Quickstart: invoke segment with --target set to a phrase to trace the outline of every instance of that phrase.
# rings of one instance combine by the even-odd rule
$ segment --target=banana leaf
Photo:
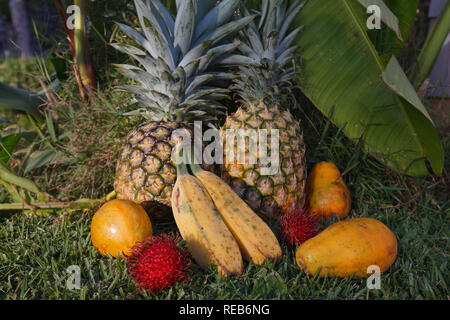
[[[378,7],[380,11],[379,14],[380,14],[379,18],[385,25],[395,33],[399,40],[403,41],[402,33],[399,27],[399,20],[386,4],[383,0],[358,0],[359,3],[368,9],[369,7],[374,6]]]
[[[303,9],[296,18],[294,27],[304,25],[304,32],[295,40],[301,49],[302,67],[299,83],[304,93],[314,105],[350,138],[356,142],[360,140],[365,151],[375,157],[385,165],[399,172],[413,176],[426,176],[433,173],[441,175],[443,168],[443,150],[432,120],[394,56],[387,65],[383,62],[368,35],[366,23],[368,16],[364,7],[356,0],[322,0],[320,1],[308,1]]]
[[[401,37],[400,39],[397,34],[388,27],[382,24],[382,30],[370,30],[368,33],[378,52],[382,57],[383,61],[387,63],[393,54],[399,54],[403,48],[410,35],[414,22],[416,16],[419,3],[419,0],[384,0],[384,2],[391,12],[397,17],[399,30]]]

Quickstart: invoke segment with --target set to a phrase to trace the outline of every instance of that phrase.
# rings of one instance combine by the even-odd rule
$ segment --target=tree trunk
[[[16,42],[19,48],[22,52],[22,56],[28,57],[32,55],[32,39],[30,31],[30,26],[26,4],[26,0],[10,0],[9,3],[11,18],[14,30],[15,30],[15,36]]]

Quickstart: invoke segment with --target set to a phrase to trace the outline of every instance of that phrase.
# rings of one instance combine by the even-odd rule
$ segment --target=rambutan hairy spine
[[[128,274],[130,278],[134,280],[140,291],[147,290],[155,294],[165,288],[174,286],[177,282],[186,282],[190,275],[190,269],[191,263],[190,254],[185,250],[181,249],[178,245],[181,239],[178,234],[162,234],[158,236],[152,236],[137,244],[131,250],[131,252],[127,259]]]
[[[309,211],[298,207],[280,217],[280,225],[279,236],[282,242],[288,246],[294,248],[309,239],[313,237],[319,233],[321,227],[319,222],[317,218],[311,215]]]

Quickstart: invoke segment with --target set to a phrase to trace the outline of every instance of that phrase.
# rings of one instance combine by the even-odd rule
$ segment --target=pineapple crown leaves
[[[217,0],[180,0],[176,2],[177,12],[175,17],[157,0],[134,0],[140,27],[139,31],[118,22],[118,27],[139,46],[112,44],[113,47],[135,59],[142,67],[126,64],[116,64],[117,68],[124,76],[134,80],[137,84],[118,87],[122,90],[135,94],[135,100],[143,106],[125,115],[139,115],[153,120],[172,121],[185,121],[214,119],[226,109],[218,100],[228,97],[227,90],[219,86],[213,86],[213,82],[227,82],[233,78],[229,73],[210,70],[212,66],[217,65],[217,61],[225,58],[240,46],[239,40],[230,40],[232,36],[251,22],[255,16],[249,15],[234,20],[233,16],[241,0],[224,0],[216,5]]]
[[[238,66],[238,75],[231,89],[237,91],[241,99],[250,103],[265,100],[270,101],[288,99],[296,103],[292,93],[294,86],[294,80],[297,74],[294,63],[298,46],[292,44],[303,27],[298,27],[291,31],[289,29],[291,24],[304,5],[306,1],[296,0],[288,7],[288,0],[263,0],[259,23],[253,22],[240,32],[240,43],[238,49],[240,53],[224,57],[219,63]],[[244,16],[249,16],[248,10],[243,5],[241,10]]]

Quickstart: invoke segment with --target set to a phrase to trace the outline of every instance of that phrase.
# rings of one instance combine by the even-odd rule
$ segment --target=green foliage
[[[38,119],[40,119],[38,108],[44,102],[43,97],[33,92],[28,91],[23,89],[15,88],[8,85],[0,82],[0,111],[10,110],[27,113],[32,115]]]
[[[422,84],[431,72],[437,58],[444,42],[450,32],[450,2],[447,2],[445,7],[441,15],[438,20],[433,27],[427,38],[418,58],[416,69],[416,73],[414,76],[414,84],[418,87]]]
[[[387,26],[390,30],[394,32],[396,36],[399,40],[403,41],[402,31],[400,30],[398,18],[395,15],[385,3],[384,0],[359,0],[357,1],[367,9],[371,6],[377,6],[380,10],[380,18],[383,22],[385,26]]]
[[[450,209],[446,189],[448,181],[427,179],[414,179],[398,175],[386,169],[363,152],[360,146],[349,146],[349,140],[328,122],[311,106],[306,103],[303,116],[308,149],[308,167],[325,159],[335,162],[342,172],[346,171],[344,178],[351,191],[353,203],[350,217],[370,217],[378,219],[387,225],[396,235],[399,242],[398,258],[389,270],[381,276],[381,290],[368,290],[364,279],[317,278],[304,274],[295,263],[294,252],[283,247],[283,259],[278,265],[263,267],[247,264],[243,275],[224,279],[219,278],[214,271],[203,271],[195,265],[191,279],[187,284],[164,290],[158,294],[138,293],[135,284],[127,277],[125,260],[102,257],[91,244],[90,233],[91,218],[80,212],[61,219],[49,218],[30,219],[20,214],[10,217],[0,217],[0,299],[196,299],[405,299],[446,299],[449,285],[447,276],[449,253],[448,213]],[[65,270],[72,265],[79,265],[81,272],[81,290],[67,290],[66,281],[70,275]],[[176,225],[154,225],[156,233],[176,231]],[[450,147],[446,141],[446,151]]]
[[[1,163],[5,166],[7,166],[9,161],[12,157],[12,154],[16,147],[20,139],[20,136],[15,134],[11,134],[4,137],[0,137],[0,163]],[[0,126],[0,130],[2,128],[1,124]]]
[[[407,1],[399,0],[384,0],[386,5],[398,19],[398,24],[403,41],[399,39],[397,35],[383,23],[381,30],[369,30],[368,33],[383,61],[387,64],[393,54],[399,54],[405,45],[405,41],[408,41],[416,16],[419,3],[419,0],[411,0]]]
[[[351,139],[361,142],[365,151],[376,157],[387,166],[399,172],[414,176],[428,175],[427,160],[435,174],[441,175],[443,164],[443,152],[439,139],[428,114],[398,64],[393,59],[391,65],[396,68],[386,68],[366,32],[366,24],[367,16],[364,8],[356,0],[327,1],[309,1],[297,17],[297,25],[304,25],[305,30],[296,42],[301,47],[302,63],[301,78],[299,83],[304,93],[316,106],[322,112]]]
[[[0,113],[0,119],[8,119],[8,133],[25,136],[11,155],[17,172],[35,181],[40,188],[51,193],[61,200],[74,200],[84,196],[92,198],[100,197],[111,191],[115,162],[115,154],[122,143],[123,138],[135,123],[136,118],[124,119],[122,112],[129,111],[129,98],[120,93],[113,92],[113,87],[118,84],[118,73],[111,69],[111,62],[125,60],[123,56],[109,46],[110,42],[114,41],[118,35],[113,26],[113,19],[107,17],[108,11],[90,7],[91,14],[88,33],[95,61],[95,68],[99,76],[101,90],[90,104],[81,101],[72,68],[73,60],[67,44],[58,45],[58,50],[49,52],[47,58],[41,57],[26,60],[9,58],[0,62],[0,80],[14,86],[29,89],[36,92],[42,89],[40,80],[49,87],[53,99],[40,108],[40,122],[32,123],[26,113],[2,109]],[[125,10],[130,1],[96,1],[104,6],[116,10],[116,21],[133,23],[134,15],[133,10]],[[10,195],[9,201],[20,202],[19,198]],[[64,6],[70,5],[73,1],[63,1]],[[54,41],[54,39],[45,39],[38,35],[42,41]],[[102,17],[96,21],[97,13]],[[121,117],[125,121],[118,121]]]
[[[13,87],[16,87],[28,89],[35,89],[40,87],[38,79],[40,75],[36,65],[36,59],[30,59],[26,60],[9,58],[0,59],[0,82],[3,82]]]
[[[133,117],[126,117],[121,114],[130,110],[128,95],[116,91],[112,85],[107,89],[97,92],[94,99],[89,104],[82,101],[77,91],[72,89],[76,86],[74,79],[71,79],[62,86],[60,95],[65,98],[59,103],[50,105],[47,109],[46,126],[42,136],[38,138],[30,156],[23,161],[23,169],[27,171],[27,176],[32,176],[42,188],[60,200],[65,201],[83,198],[99,198],[112,191],[117,153],[123,142],[124,137],[137,123],[140,119]]]

